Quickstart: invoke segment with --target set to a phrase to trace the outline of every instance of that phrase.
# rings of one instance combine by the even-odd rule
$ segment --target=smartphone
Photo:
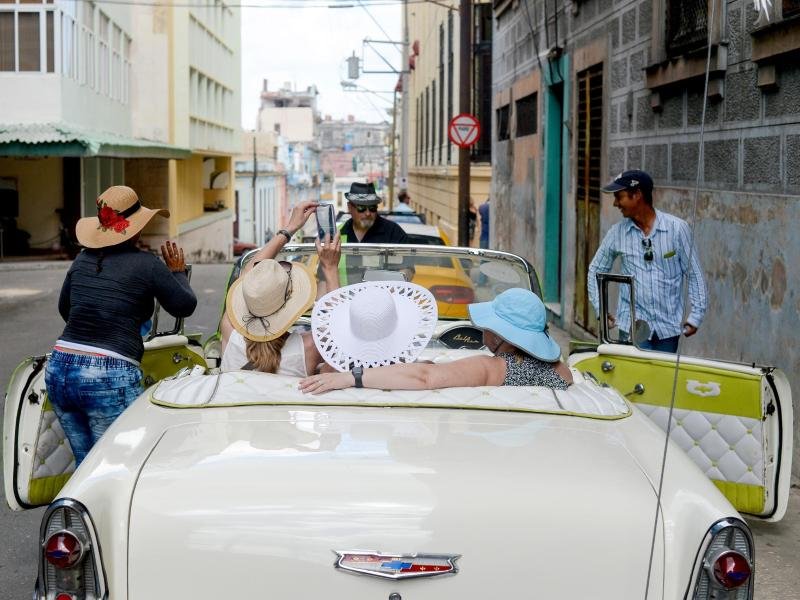
[[[335,213],[333,205],[329,203],[320,204],[316,207],[315,212],[317,222],[319,239],[324,240],[330,236],[331,238],[335,237],[336,231]]]

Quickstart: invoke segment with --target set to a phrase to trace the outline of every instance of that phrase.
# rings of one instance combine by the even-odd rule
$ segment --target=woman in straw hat
[[[155,298],[172,316],[181,317],[191,316],[196,306],[196,297],[190,288],[182,249],[169,242],[161,246],[163,263],[150,253],[139,250],[135,245],[144,227],[158,214],[170,216],[165,209],[154,210],[142,206],[134,190],[125,186],[112,186],[97,198],[97,216],[80,219],[76,226],[76,237],[84,249],[74,260],[66,276],[59,298],[59,312],[67,323],[47,363],[45,379],[48,395],[72,448],[77,464],[81,462],[94,444],[117,417],[142,392],[140,362],[144,350],[140,329],[153,313]]]
[[[513,288],[498,295],[493,301],[468,305],[473,325],[483,330],[484,343],[494,356],[475,356],[446,363],[432,364],[416,363],[362,368],[358,365],[342,372],[313,375],[302,380],[299,385],[302,392],[317,394],[330,390],[352,387],[363,387],[381,389],[433,389],[451,387],[518,385],[543,386],[564,390],[573,380],[568,368],[560,359],[560,347],[547,333],[545,308],[539,297],[529,290]],[[312,330],[319,340],[335,348],[335,352],[347,354],[363,344],[362,336],[354,326],[342,327],[338,317],[330,328],[319,326],[312,317]],[[356,293],[349,302],[356,303],[358,298]]]
[[[295,376],[305,376],[315,372],[322,360],[309,333],[288,332],[299,316],[312,307],[317,295],[317,283],[315,277],[303,263],[273,260],[285,244],[304,224],[318,204],[313,202],[302,202],[295,207],[289,220],[288,230],[282,230],[244,267],[242,276],[231,285],[226,300],[226,309],[221,326],[223,346],[221,370],[226,371],[244,369]],[[329,238],[324,242],[316,240],[321,269],[328,291],[339,287],[338,263],[342,252],[338,234],[334,239]]]

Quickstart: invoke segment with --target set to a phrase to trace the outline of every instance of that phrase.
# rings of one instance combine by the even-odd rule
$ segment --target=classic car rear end
[[[139,401],[108,431],[102,452],[93,452],[61,494],[84,505],[97,535],[93,556],[100,556],[97,571],[114,599],[274,597],[371,599],[376,598],[485,598],[495,593],[553,598],[643,598],[646,590],[655,510],[660,431],[614,392],[583,379],[565,393],[539,388],[461,388],[431,392],[347,391],[312,399],[297,392],[293,378],[242,372],[166,380]],[[737,517],[736,512],[683,454],[676,452],[672,471],[666,478],[650,576],[649,598],[682,598],[699,574],[692,572],[706,532],[719,519]],[[440,575],[393,579],[415,565],[423,568],[438,556],[450,556],[456,569]],[[352,554],[377,558],[380,576],[356,573]],[[58,570],[45,559],[39,593],[51,592]],[[337,552],[351,557],[337,566]]]

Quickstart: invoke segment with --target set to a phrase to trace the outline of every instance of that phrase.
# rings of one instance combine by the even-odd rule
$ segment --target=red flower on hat
[[[98,228],[105,232],[106,231],[112,229],[116,232],[124,234],[129,226],[130,225],[129,221],[120,215],[119,212],[106,205],[104,201],[101,200],[97,202],[98,208],[98,217],[100,224]]]

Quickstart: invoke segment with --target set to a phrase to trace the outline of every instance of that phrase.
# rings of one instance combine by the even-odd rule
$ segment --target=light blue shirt
[[[612,226],[604,238],[589,267],[588,274],[588,286],[589,298],[595,310],[599,315],[599,294],[596,277],[597,273],[609,272],[618,256],[622,274],[633,276],[635,283],[636,318],[647,321],[653,335],[657,334],[660,339],[681,335],[685,308],[682,288],[684,275],[688,276],[688,287],[691,310],[685,321],[698,328],[702,322],[707,308],[707,289],[689,225],[678,217],[656,210],[656,219],[649,238],[628,217]],[[627,286],[621,286],[616,319],[620,330],[630,332],[630,312]],[[642,242],[647,238],[652,242],[653,260],[647,262],[644,258],[646,248]]]

